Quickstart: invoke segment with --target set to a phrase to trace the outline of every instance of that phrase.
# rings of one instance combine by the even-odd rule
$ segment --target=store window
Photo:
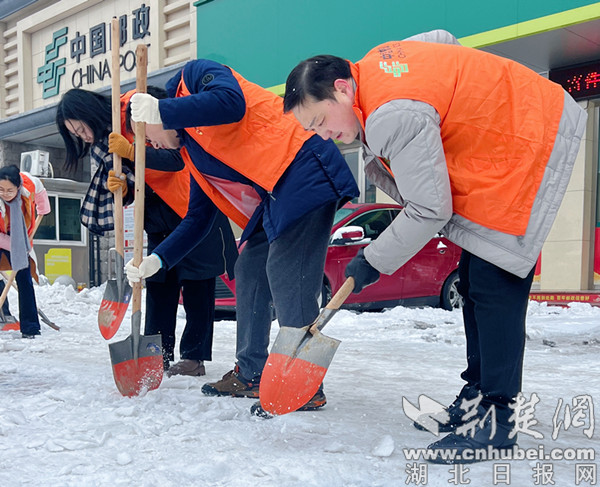
[[[376,203],[376,186],[367,179],[364,172],[364,163],[358,143],[354,143],[349,145],[340,146],[340,150],[348,165],[360,190],[360,196],[352,201],[358,203]]]
[[[85,244],[84,236],[79,216],[82,199],[57,195],[49,195],[49,198],[51,210],[49,214],[45,215],[40,225],[36,234],[35,241],[45,241],[45,243],[67,242],[71,244]]]

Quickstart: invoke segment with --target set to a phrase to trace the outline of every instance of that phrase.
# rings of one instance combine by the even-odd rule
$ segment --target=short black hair
[[[352,77],[349,62],[342,58],[330,55],[318,55],[305,60],[300,63],[292,70],[287,79],[284,100],[284,112],[286,113],[298,106],[303,104],[307,99],[311,98],[316,102],[328,99],[335,99],[334,94],[334,82],[338,79],[348,79]]]
[[[8,165],[0,168],[0,180],[7,180],[11,183],[18,188],[21,186],[22,182],[19,168],[15,165]]]

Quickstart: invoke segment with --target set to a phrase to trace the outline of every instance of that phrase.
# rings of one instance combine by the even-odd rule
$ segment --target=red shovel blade
[[[20,322],[9,322],[11,323],[6,323],[1,327],[2,331],[10,331],[15,330],[19,331],[20,329]]]
[[[144,336],[139,334],[139,329],[141,318],[141,312],[137,311],[132,317],[132,333],[124,340],[108,344],[109,348],[115,382],[121,394],[128,397],[135,396],[147,391],[157,389],[162,381],[163,373],[163,360],[161,335]]]
[[[280,415],[292,412],[303,406],[314,396],[322,382],[328,367],[341,341],[326,336],[318,331],[314,336],[308,331],[309,327],[298,328],[282,327],[275,341],[262,373],[259,391],[261,405],[264,410],[275,415]]]
[[[127,283],[128,290],[122,298],[123,302],[109,299],[105,297],[102,301],[98,313],[98,323],[101,334],[107,340],[111,339],[117,332],[122,322],[128,308],[131,297],[131,289]],[[107,290],[111,285],[113,281],[107,281]]]
[[[113,369],[113,373],[118,390],[123,396],[130,397],[137,396],[146,391],[157,389],[162,381],[163,373],[162,353],[160,357],[154,356],[128,360],[114,365]]]
[[[132,289],[123,271],[123,257],[114,249],[110,249],[109,256],[109,269],[111,269],[111,261],[114,261],[115,277],[108,279],[98,314],[98,326],[103,337],[107,340],[112,338],[118,330],[122,322],[132,296]]]

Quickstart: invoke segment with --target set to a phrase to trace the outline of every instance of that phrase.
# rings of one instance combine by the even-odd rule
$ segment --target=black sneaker
[[[300,411],[312,411],[320,409],[325,406],[327,402],[325,394],[324,395],[323,385],[321,384],[318,390],[312,398],[304,405],[297,410]]]
[[[320,409],[325,406],[327,402],[323,389],[322,383],[318,390],[312,398],[304,405],[297,410],[300,411],[312,411]],[[251,415],[255,415],[266,419],[270,419],[275,416],[264,410],[261,405],[260,401],[258,401],[251,406],[250,411]]]
[[[25,339],[35,339],[35,336],[40,334],[38,333],[34,334],[30,334],[22,333],[22,338]]]
[[[256,416],[260,417],[264,419],[271,419],[275,416],[263,409],[261,404],[260,401],[256,401],[251,407],[250,410],[250,414]]]
[[[237,364],[234,369],[225,374],[221,380],[213,383],[204,384],[201,389],[204,394],[214,396],[227,396],[240,397],[259,398],[259,390],[260,378],[256,378],[252,380],[248,380],[243,377],[239,371]]]
[[[479,388],[466,384],[459,394],[451,404],[445,409],[443,413],[437,413],[441,416],[438,420],[433,414],[431,417],[438,422],[438,431],[443,433],[454,432],[460,425],[464,424],[463,416],[468,412],[461,407],[463,400],[471,400],[476,398],[480,393]],[[423,431],[427,431],[427,429],[418,422],[416,420],[413,424],[416,428]]]

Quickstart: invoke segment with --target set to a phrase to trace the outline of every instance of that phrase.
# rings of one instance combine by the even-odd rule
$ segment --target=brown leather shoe
[[[249,381],[240,374],[237,364],[234,369],[225,374],[221,380],[213,383],[204,384],[201,389],[204,394],[212,396],[225,396],[242,397],[259,398],[259,387],[260,379]]]
[[[205,367],[203,361],[194,360],[188,359],[183,359],[171,366],[166,372],[168,378],[174,375],[201,376],[206,375]]]

